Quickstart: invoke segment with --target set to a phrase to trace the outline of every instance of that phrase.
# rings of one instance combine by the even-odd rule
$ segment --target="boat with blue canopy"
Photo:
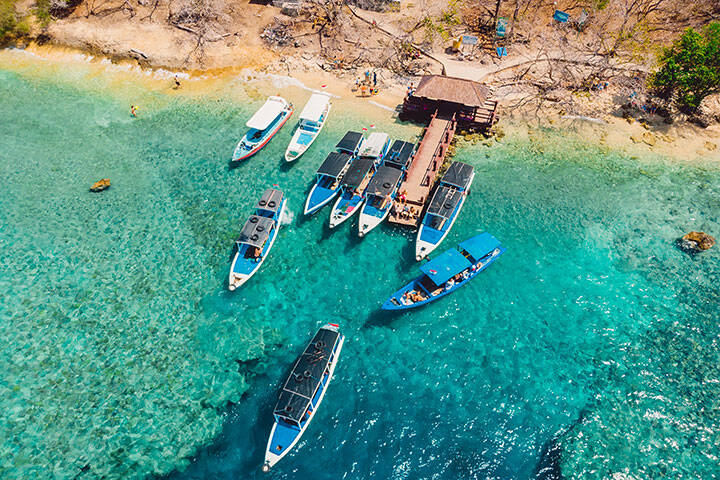
[[[414,144],[397,139],[389,150],[382,163],[368,185],[366,193],[366,200],[361,210],[358,224],[359,236],[362,237],[380,224],[389,215],[401,184],[405,180],[407,169],[411,163],[414,150]]]
[[[449,250],[429,261],[420,267],[422,274],[418,277],[393,294],[381,307],[385,310],[402,310],[414,308],[427,304],[453,292],[467,283],[492,263],[506,250],[495,237],[488,233],[482,233],[459,244],[458,248]]]
[[[360,210],[366,197],[367,188],[378,167],[389,149],[390,140],[387,134],[376,132],[370,135],[363,143],[359,152],[359,158],[352,163],[342,182],[342,192],[333,207],[330,217],[330,229],[338,226]]]
[[[238,144],[233,154],[233,161],[238,161],[246,159],[253,155],[263,148],[277,132],[281,129],[293,112],[293,107],[283,98],[276,96],[272,96],[267,99],[265,103],[246,123],[248,130],[241,141]]]
[[[305,432],[310,422],[316,415],[317,409],[321,404],[333,375],[345,338],[339,331],[339,324],[329,323],[318,330],[316,334],[295,363],[289,376],[284,384],[273,413],[275,421],[271,430],[265,454],[262,470],[266,473],[295,446]]]
[[[456,161],[451,164],[441,180],[426,210],[417,233],[416,246],[416,260],[421,260],[434,250],[446,237],[453,225],[465,201],[474,177],[474,170],[472,166]]]
[[[328,95],[320,93],[314,93],[310,98],[300,114],[298,126],[285,152],[285,160],[289,162],[293,161],[300,157],[310,146],[315,140],[320,133],[327,119],[331,107],[330,98]]]
[[[228,282],[229,291],[233,291],[247,281],[257,272],[272,248],[279,230],[286,201],[281,190],[270,188],[265,191],[256,206],[254,214],[246,221],[236,242],[237,250],[231,265]]]
[[[336,152],[331,152],[317,171],[315,184],[308,195],[305,205],[304,214],[309,215],[314,213],[332,200],[341,190],[342,185],[341,181],[355,157],[363,141],[363,136],[361,133],[349,131],[345,135],[336,146]]]

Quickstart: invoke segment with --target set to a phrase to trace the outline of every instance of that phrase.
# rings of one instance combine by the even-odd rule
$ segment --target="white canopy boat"
[[[307,150],[317,137],[322,129],[326,120],[331,107],[330,98],[327,94],[313,93],[301,113],[298,126],[285,153],[285,159],[289,162],[296,160]]]

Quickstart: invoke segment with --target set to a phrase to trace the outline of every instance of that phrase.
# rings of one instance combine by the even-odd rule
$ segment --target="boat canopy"
[[[259,130],[264,130],[269,127],[272,122],[277,118],[288,105],[288,104],[283,98],[275,96],[271,96],[266,101],[264,105],[247,121],[246,126],[249,128]]]
[[[348,131],[336,146],[336,149],[354,154],[364,139],[362,133],[352,131]]]
[[[372,132],[363,144],[363,145],[359,155],[363,157],[368,157],[377,158],[382,154],[386,144],[389,140],[388,134],[379,132]]]
[[[283,197],[283,193],[281,190],[270,188],[266,189],[261,198],[258,202],[256,208],[269,211],[274,213],[279,209],[282,202]]]
[[[435,285],[440,286],[444,284],[451,278],[457,274],[462,272],[472,265],[468,259],[455,249],[451,249],[443,253],[420,267],[420,269]]]
[[[345,168],[352,158],[350,154],[347,153],[331,152],[317,171],[317,174],[324,175],[335,178],[339,178]]]
[[[460,243],[459,248],[467,253],[476,262],[486,255],[490,253],[500,246],[500,242],[492,235],[488,233],[482,233]]]
[[[302,420],[329,364],[331,356],[340,335],[337,331],[321,328],[296,362],[284,386],[274,410],[274,414],[298,422]]]
[[[427,213],[445,218],[449,218],[462,198],[463,193],[454,188],[443,185],[440,185],[433,196],[428,208]]]
[[[302,120],[314,122],[319,122],[323,115],[330,101],[330,97],[327,95],[318,93],[314,93],[309,99],[302,111],[299,118]]]
[[[269,218],[255,215],[252,215],[246,222],[241,231],[239,238],[237,239],[237,243],[243,244],[247,244],[254,247],[262,247],[268,239],[271,229],[274,227],[275,221]]]
[[[351,166],[343,178],[343,184],[350,188],[356,188],[361,184],[368,173],[372,168],[374,164],[374,160],[371,158],[360,158],[353,162]]]
[[[380,197],[385,197],[391,194],[399,182],[402,175],[402,171],[396,168],[385,166],[381,166],[370,181],[367,192],[372,195]]]
[[[407,168],[411,163],[415,146],[413,143],[400,140],[396,140],[393,144],[388,152],[385,163],[394,165],[400,168]]]
[[[442,178],[442,183],[462,189],[466,189],[468,187],[472,177],[473,171],[473,167],[461,162],[453,161]]]

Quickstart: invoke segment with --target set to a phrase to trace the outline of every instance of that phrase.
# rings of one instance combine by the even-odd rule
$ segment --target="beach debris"
[[[714,143],[709,141],[704,142],[704,146],[707,150],[712,151],[716,150],[718,148],[717,144]]]
[[[642,136],[642,141],[648,145],[653,147],[656,143],[656,139],[655,137],[652,133],[648,132],[644,132]]]
[[[715,244],[715,238],[710,235],[703,232],[692,231],[677,240],[677,242],[680,249],[689,253],[696,253],[707,250]]]
[[[111,184],[109,179],[107,177],[96,182],[90,187],[90,191],[95,192],[99,192],[105,190],[109,188]]]
[[[276,45],[280,46],[289,45],[293,39],[289,24],[284,23],[275,17],[274,22],[266,26],[260,36],[267,43],[271,45]]]

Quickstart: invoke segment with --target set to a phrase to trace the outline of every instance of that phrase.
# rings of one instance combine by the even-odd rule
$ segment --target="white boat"
[[[247,121],[246,126],[249,130],[245,134],[243,138],[237,145],[233,155],[233,162],[235,162],[249,158],[265,146],[270,140],[282,127],[294,111],[292,105],[281,97],[271,96],[266,101],[264,105]]]
[[[319,93],[314,93],[309,99],[301,113],[297,128],[285,153],[285,159],[289,162],[293,161],[300,157],[310,146],[321,132],[331,107],[330,96]]]
[[[416,260],[419,261],[426,257],[444,240],[457,218],[466,198],[475,175],[473,167],[461,162],[453,162],[441,180],[431,200],[417,233],[416,248]]]
[[[345,338],[339,331],[339,324],[329,323],[320,329],[297,360],[280,394],[273,413],[275,420],[268,439],[262,471],[267,472],[290,451],[294,448],[306,430],[310,422],[317,414],[317,410],[323,399],[333,375]]]

